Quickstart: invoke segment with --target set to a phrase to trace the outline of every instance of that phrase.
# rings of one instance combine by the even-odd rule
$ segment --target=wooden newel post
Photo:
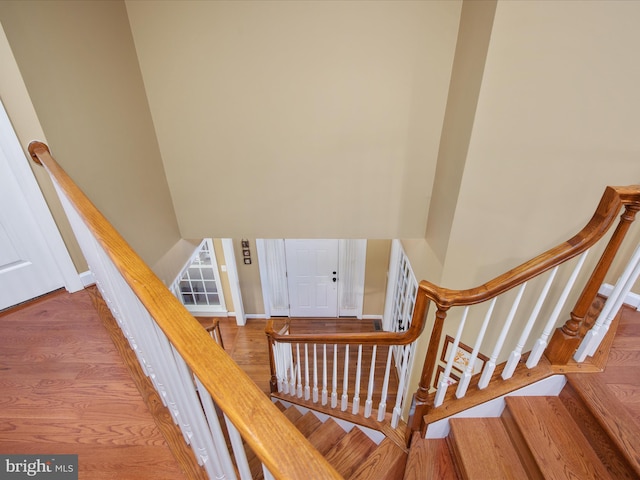
[[[270,393],[277,393],[278,389],[277,384],[277,379],[275,361],[273,346],[274,342],[272,337],[269,335],[267,335],[269,358],[271,376],[270,379]]]
[[[438,307],[435,317],[434,325],[430,339],[419,384],[418,389],[413,395],[406,433],[405,440],[408,446],[413,432],[422,430],[423,418],[428,412],[432,406],[433,400],[429,400],[429,392],[433,376],[436,366],[437,356],[445,318],[449,307]]]
[[[640,206],[636,205],[627,205],[611,238],[584,288],[571,313],[570,317],[563,326],[556,329],[550,341],[545,354],[549,361],[554,365],[566,365],[571,358],[582,341],[582,337],[579,332],[589,309],[593,303],[608,271],[631,224],[634,220]]]

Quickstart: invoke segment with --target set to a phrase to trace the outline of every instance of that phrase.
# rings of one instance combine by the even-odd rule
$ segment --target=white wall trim
[[[86,271],[79,274],[79,277],[82,283],[85,288],[96,283],[93,273],[89,270]]]
[[[640,295],[632,292],[629,292],[624,300],[624,303],[631,306],[637,310],[640,310]],[[605,283],[601,285],[598,293],[608,298],[611,294],[614,288],[614,286],[610,284]]]
[[[263,239],[256,239],[256,248],[258,260],[258,266],[263,297],[263,301],[265,312],[265,318],[271,318],[270,313],[270,299],[269,294],[270,290],[270,286],[268,278],[265,244]]]
[[[229,238],[221,238],[225,259],[225,263],[227,267],[227,273],[231,292],[232,300],[234,305],[235,315],[237,325],[242,326],[246,325],[246,320],[240,287],[235,254],[233,244],[233,240]]]
[[[271,317],[267,317],[266,314],[262,313],[263,314],[260,313],[256,314],[245,314],[245,318],[250,319],[266,319]],[[285,318],[287,317],[282,317]]]
[[[362,315],[361,319],[366,320],[382,320],[384,316],[380,315]]]

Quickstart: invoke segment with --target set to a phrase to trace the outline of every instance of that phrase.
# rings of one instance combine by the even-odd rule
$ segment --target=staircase
[[[372,440],[359,426],[346,425],[344,421],[340,423],[329,417],[324,422],[320,419],[327,416],[317,415],[309,411],[303,413],[306,409],[292,405],[288,407],[278,400],[275,404],[296,427],[345,479],[356,480],[402,480],[407,458],[407,452],[388,438],[383,439],[379,444]],[[264,479],[259,460],[250,452],[248,457],[253,479]]]
[[[506,406],[500,418],[451,418],[449,437],[441,439],[422,439],[414,432],[404,477],[407,480],[430,478],[447,479],[500,479],[504,478],[553,479],[640,479],[640,410],[637,406],[640,392],[640,357],[638,350],[640,335],[640,314],[627,308],[621,318],[605,370],[600,373],[567,373],[567,383],[558,397],[506,397]]]

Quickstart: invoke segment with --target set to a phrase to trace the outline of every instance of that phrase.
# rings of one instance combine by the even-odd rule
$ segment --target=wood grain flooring
[[[0,314],[0,452],[6,454],[79,454],[79,479],[174,479],[187,478],[176,461],[94,307],[87,290],[71,294],[60,291]]]

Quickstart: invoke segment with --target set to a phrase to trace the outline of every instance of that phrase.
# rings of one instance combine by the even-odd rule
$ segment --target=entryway
[[[366,240],[346,239],[259,239],[257,243],[262,287],[266,313],[267,316],[315,317],[354,317],[361,318],[364,292],[364,277],[366,254]]]

